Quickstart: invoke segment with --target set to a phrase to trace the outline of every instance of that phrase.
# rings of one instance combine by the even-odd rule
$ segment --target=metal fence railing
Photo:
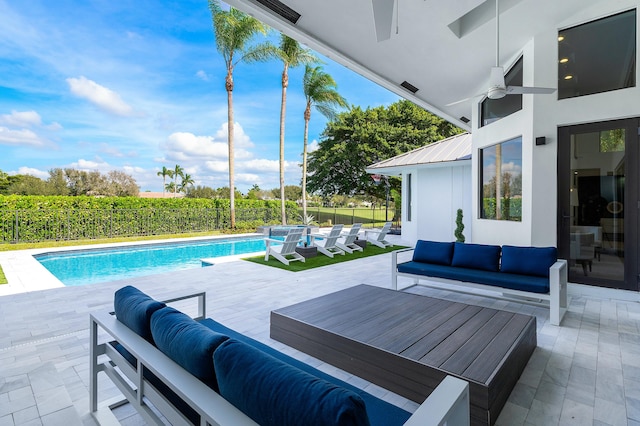
[[[230,216],[229,209],[216,208],[182,209],[32,209],[0,210],[0,243],[16,243],[109,238],[213,231],[229,228]],[[236,228],[241,229],[254,230],[258,226],[281,222],[280,212],[273,209],[236,209]],[[288,216],[296,216],[297,212],[293,210],[287,212]]]
[[[400,226],[399,219],[399,211],[397,217],[395,209],[391,208],[387,209],[373,208],[337,208],[315,207],[309,207],[306,214],[312,215],[317,223],[321,225],[336,224],[352,225],[354,223],[363,223],[363,227],[372,227],[381,226],[387,221],[393,221],[396,229]]]
[[[178,209],[162,208],[144,209],[0,209],[0,243],[21,243],[127,237],[205,232],[230,228],[230,209],[220,208],[184,208]],[[314,221],[320,225],[341,224],[349,225],[360,222],[365,227],[381,226],[387,219],[394,222],[394,228],[399,228],[399,222],[395,220],[396,214],[395,209],[345,208],[332,208],[310,207],[306,212],[314,217]],[[281,223],[280,209],[268,208],[236,208],[236,229],[254,231],[261,226]],[[298,224],[302,222],[302,209],[287,208],[287,224]]]

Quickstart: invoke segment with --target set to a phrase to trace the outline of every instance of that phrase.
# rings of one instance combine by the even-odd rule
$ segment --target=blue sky
[[[162,191],[162,181],[156,174],[164,166],[170,168],[179,163],[194,179],[197,184],[216,188],[228,185],[226,121],[227,117],[224,62],[216,50],[207,0],[0,0],[0,170],[10,174],[22,173],[47,178],[49,169],[60,167],[102,171],[121,170],[134,176],[142,190]],[[245,193],[255,183],[265,190],[278,187],[278,153],[281,62],[273,61],[269,63],[241,64],[235,70],[234,106],[236,126],[236,187]],[[304,99],[301,85],[303,68],[290,71],[285,140],[286,184],[300,184]],[[334,76],[340,92],[350,104],[362,107],[388,105],[399,99],[396,95],[324,57],[324,70]],[[309,140],[316,144],[327,120],[314,110],[310,124]],[[278,34],[270,36],[277,42]]]

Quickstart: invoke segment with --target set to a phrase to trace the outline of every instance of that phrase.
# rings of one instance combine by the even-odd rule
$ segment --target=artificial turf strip
[[[0,285],[3,284],[7,284],[8,282],[4,273],[2,269],[2,267],[0,267]]]
[[[331,258],[320,253],[316,256],[311,258],[307,258],[305,262],[297,261],[292,262],[287,266],[271,256],[268,262],[264,260],[264,256],[258,256],[242,259],[260,264],[279,268],[294,272],[302,271],[318,267],[325,266],[366,257],[387,253],[407,247],[401,246],[396,245],[383,249],[368,243],[363,252],[355,251],[351,254],[339,255],[335,255]]]

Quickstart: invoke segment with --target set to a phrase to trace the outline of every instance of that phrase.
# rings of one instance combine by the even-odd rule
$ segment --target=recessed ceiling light
[[[563,64],[569,62],[569,58],[564,57],[566,58],[561,58],[559,62]]]
[[[565,39],[564,35],[559,35],[558,37],[558,41],[563,41]]]
[[[573,78],[573,76],[571,75],[568,75],[564,76],[564,78],[565,80],[569,80]]]

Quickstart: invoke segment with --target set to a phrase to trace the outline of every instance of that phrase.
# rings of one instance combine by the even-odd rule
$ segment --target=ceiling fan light
[[[487,95],[488,98],[494,100],[503,98],[506,94],[506,89],[499,87],[493,87],[488,90]]]

